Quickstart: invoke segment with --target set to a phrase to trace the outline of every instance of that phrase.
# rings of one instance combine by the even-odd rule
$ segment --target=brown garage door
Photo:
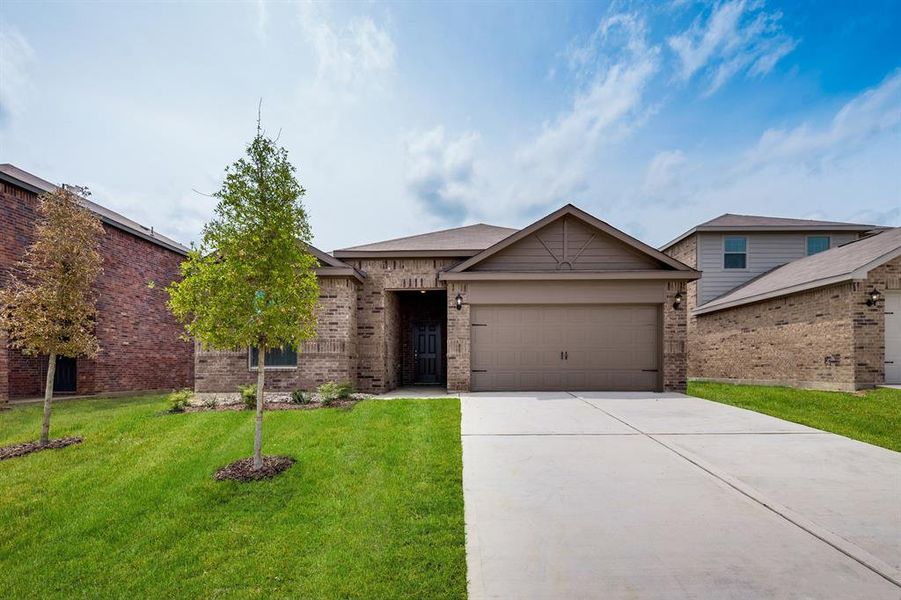
[[[471,308],[472,335],[471,340],[472,390],[477,391],[547,390],[656,390],[660,387],[658,374],[660,329],[659,305],[504,306],[500,305],[476,305]]]

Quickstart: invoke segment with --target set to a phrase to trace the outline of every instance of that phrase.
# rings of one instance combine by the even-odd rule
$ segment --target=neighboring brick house
[[[450,390],[599,389],[684,391],[686,383],[685,344],[685,308],[680,302],[686,283],[700,276],[696,271],[569,204],[522,230],[480,224],[337,250],[331,256],[315,251],[321,262],[318,337],[296,350],[274,351],[265,361],[274,390],[309,389],[327,380],[349,381],[364,392],[383,392],[409,384],[446,384]],[[254,382],[256,358],[253,350],[219,352],[196,349],[196,390],[202,392],[234,392],[237,385]]]
[[[180,338],[181,328],[167,308],[164,287],[179,275],[179,265],[187,251],[185,247],[116,213],[89,201],[84,204],[102,220],[104,232],[100,245],[104,268],[96,283],[98,292],[96,332],[102,351],[93,359],[58,359],[55,387],[57,393],[80,394],[119,393],[191,387],[193,380],[193,345]],[[55,188],[50,183],[8,164],[0,166],[0,286],[5,285],[17,263],[23,259],[26,248],[32,243],[39,194]],[[0,404],[11,398],[35,397],[43,395],[48,357],[30,357],[7,347],[6,332],[0,332]]]
[[[869,225],[734,215],[726,215],[697,227],[664,246],[662,251],[702,271],[702,279],[688,285],[688,375],[694,379],[795,386],[821,389],[854,390],[889,382],[901,382],[901,268],[901,236],[898,229],[883,230]],[[874,290],[880,292],[875,301],[867,296]]]

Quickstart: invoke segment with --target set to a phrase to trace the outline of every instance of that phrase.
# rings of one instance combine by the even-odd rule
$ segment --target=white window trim
[[[725,272],[746,272],[750,271],[750,248],[751,250],[750,236],[742,235],[725,234],[722,236],[721,243],[722,257],[720,263],[721,270]],[[727,268],[725,265],[725,256],[727,253],[725,247],[726,238],[743,238],[745,241],[745,252],[744,252],[746,259],[744,268]],[[737,252],[728,252],[728,254],[742,254]]]
[[[292,366],[278,365],[264,365],[264,371],[283,371],[298,370],[298,365],[296,364]],[[249,371],[256,372],[259,370],[259,366],[253,366],[251,361],[252,349],[248,347],[247,354],[247,363]],[[299,352],[297,355],[299,361]]]
[[[820,237],[824,237],[828,239],[828,245],[827,250],[833,248],[833,239],[831,235],[825,234],[809,234],[805,236],[805,245],[804,249],[805,253],[805,256],[813,256],[813,254],[809,254],[809,239],[814,237],[818,238]]]

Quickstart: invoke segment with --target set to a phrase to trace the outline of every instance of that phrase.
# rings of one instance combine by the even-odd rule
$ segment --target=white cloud
[[[763,10],[763,2],[753,2],[746,0],[733,0],[714,5],[706,21],[699,16],[687,30],[668,39],[669,46],[675,52],[680,63],[680,78],[686,81],[700,73],[707,79],[706,95],[712,94],[739,73],[746,72],[748,76],[759,77],[768,74],[780,60],[794,49],[798,42],[783,32],[779,23],[782,15],[779,11],[767,12]]]
[[[439,126],[429,131],[408,136],[406,146],[408,163],[407,168],[407,188],[428,213],[441,215],[443,219],[456,224],[465,220],[468,210],[465,202],[474,195],[475,146],[480,136],[473,131],[454,138],[448,138],[443,127]]]
[[[318,4],[307,2],[300,4],[300,21],[305,37],[312,47],[317,61],[317,84],[348,98],[380,82],[380,76],[392,70],[395,64],[396,48],[391,35],[367,16],[354,17],[343,27],[337,26],[325,15]]]
[[[739,168],[746,169],[781,166],[791,168],[800,163],[812,165],[831,158],[839,158],[850,150],[868,139],[893,130],[896,135],[901,124],[901,70],[897,70],[878,86],[864,92],[845,104],[825,127],[818,128],[809,124],[802,124],[790,130],[770,129],[764,132],[755,147],[746,154]],[[898,149],[897,159],[901,160],[901,148]]]
[[[256,14],[255,34],[261,39],[265,39],[266,31],[268,23],[268,10],[266,0],[256,0],[255,6]]]
[[[22,111],[27,104],[27,99],[31,86],[28,70],[34,58],[34,51],[25,38],[14,28],[5,23],[0,23],[0,125],[2,125],[14,115]]]
[[[434,145],[432,155],[443,156],[448,153],[463,154],[454,144],[465,148],[470,176],[455,180],[439,177],[437,170],[425,171],[431,176],[415,175],[412,180],[418,182],[417,196],[427,209],[449,210],[454,222],[471,217],[509,220],[511,215],[530,214],[571,201],[588,188],[599,150],[618,141],[643,122],[649,111],[645,98],[647,87],[658,68],[659,48],[647,44],[644,20],[633,14],[616,14],[604,20],[586,43],[571,47],[567,55],[568,65],[580,83],[568,108],[542,126],[537,134],[511,149],[512,162],[495,160],[474,156],[474,134],[466,134],[458,138],[446,138],[442,127],[424,136]],[[471,176],[477,170],[481,177]]]
[[[647,167],[641,189],[645,202],[673,204],[682,200],[685,195],[685,178],[688,173],[689,162],[684,152],[680,150],[659,151],[652,159]]]
[[[901,226],[901,173],[898,168],[901,157],[901,71],[896,71],[877,86],[861,93],[836,110],[830,119],[820,124],[805,123],[783,130],[767,130],[745,152],[739,149],[724,156],[708,156],[704,164],[692,169],[672,154],[660,153],[651,162],[646,179],[657,180],[651,173],[661,173],[661,195],[653,201],[653,206],[639,207],[643,211],[655,211],[655,218],[647,219],[653,229],[649,233],[654,241],[661,242],[671,238],[679,231],[724,212],[732,212],[870,223]],[[661,219],[661,209],[673,211]],[[674,172],[678,175],[672,181],[668,175]]]

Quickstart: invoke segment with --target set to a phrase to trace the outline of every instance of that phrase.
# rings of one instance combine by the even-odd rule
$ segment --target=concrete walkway
[[[464,394],[462,422],[469,598],[848,598],[901,598],[901,454],[760,414],[677,394],[571,393],[490,394]]]

